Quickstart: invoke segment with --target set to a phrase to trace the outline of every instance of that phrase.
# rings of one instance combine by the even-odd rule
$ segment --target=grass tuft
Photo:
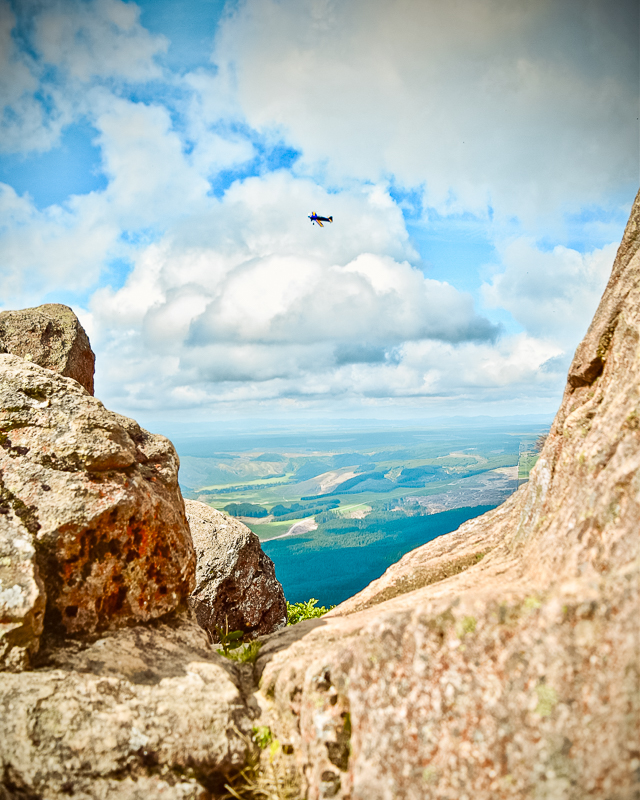
[[[259,654],[262,643],[254,640],[245,645],[240,648],[226,652],[226,653],[222,650],[218,649],[218,653],[229,659],[242,663],[255,663]]]
[[[226,792],[219,800],[283,800],[302,800],[299,777],[295,767],[295,761],[288,759],[283,750],[291,748],[283,748],[267,726],[253,728],[252,739],[240,733],[247,746],[248,756],[245,768],[231,778],[225,785]]]
[[[305,620],[310,619],[317,618],[322,616],[335,607],[335,605],[328,607],[316,607],[318,600],[311,597],[308,601],[291,604],[287,602],[287,611],[288,625],[292,625]]]

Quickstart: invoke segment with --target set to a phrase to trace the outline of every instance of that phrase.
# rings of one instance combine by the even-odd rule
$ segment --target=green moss
[[[538,702],[534,712],[538,714],[542,717],[547,717],[551,715],[553,708],[557,705],[558,701],[557,693],[552,687],[545,683],[541,683],[536,688],[536,693],[538,698]]]
[[[461,638],[468,634],[474,633],[476,629],[477,625],[477,619],[473,616],[465,616],[459,621],[457,629],[459,638]]]
[[[422,778],[424,783],[434,783],[437,779],[437,772],[435,768],[431,767],[428,767],[423,770],[422,774]]]
[[[258,726],[253,728],[252,729],[252,735],[253,741],[257,744],[260,749],[264,749],[272,742],[273,738],[271,730],[268,726]]]
[[[626,418],[624,423],[627,428],[634,430],[640,429],[640,416],[636,410],[630,412]]]
[[[526,611],[532,611],[540,608],[542,604],[540,600],[534,596],[529,596],[524,600],[523,607]]]

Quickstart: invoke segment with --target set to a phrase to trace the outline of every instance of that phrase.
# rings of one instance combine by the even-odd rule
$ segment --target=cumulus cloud
[[[183,143],[174,129],[168,109],[158,104],[147,104],[114,97],[107,93],[96,92],[94,103],[96,127],[99,131],[98,142],[102,149],[103,170],[110,180],[105,194],[119,214],[122,227],[128,229],[156,224],[162,230],[168,221],[194,211],[210,189],[209,183],[191,164],[184,152]]]
[[[0,283],[4,304],[25,305],[62,286],[67,291],[81,291],[95,285],[108,262],[113,259],[131,259],[138,251],[137,240],[142,230],[153,236],[160,236],[166,228],[184,216],[205,209],[210,185],[192,164],[174,130],[167,109],[161,106],[133,102],[94,88],[85,99],[94,109],[98,143],[101,149],[103,168],[109,180],[106,190],[70,197],[64,205],[53,205],[40,212],[28,196],[21,197],[8,185],[0,183],[0,207],[3,212],[0,228]]]
[[[46,4],[34,17],[34,43],[43,60],[64,70],[73,78],[86,82],[93,77],[103,78],[114,77],[132,81],[143,81],[160,77],[161,72],[154,60],[155,56],[166,51],[169,42],[165,37],[153,35],[139,23],[140,9],[135,3],[126,3],[121,0],[74,0],[60,0]]]
[[[55,88],[42,86],[39,77],[39,69],[35,60],[18,46],[12,35],[17,19],[6,0],[0,0],[0,152],[20,152],[26,150],[46,150],[58,139],[62,126],[70,121],[69,103],[60,102],[61,98]]]
[[[154,36],[139,24],[139,6],[119,0],[59,0],[44,5],[36,0],[24,0],[20,5],[20,13],[30,23],[22,28],[17,41],[13,35],[18,20],[6,0],[0,0],[0,116],[1,148],[4,152],[44,151],[56,145],[63,128],[91,110],[83,93],[84,85],[96,80],[103,81],[110,79],[132,82],[146,81],[161,77],[162,73],[154,57],[167,49],[168,42],[163,36]],[[26,40],[29,47],[19,46],[18,40]]]
[[[610,273],[618,245],[614,243],[584,254],[563,246],[558,246],[547,252],[541,251],[531,240],[519,238],[501,247],[501,260],[505,270],[494,276],[491,283],[484,284],[482,289],[485,302],[491,307],[506,309],[531,335],[550,338],[569,347],[574,346],[585,333],[596,309]]]
[[[157,385],[162,373],[164,402],[239,397],[267,398],[278,396],[361,396],[358,368],[377,370],[377,392],[383,391],[380,379],[389,380],[400,365],[407,343],[431,341],[453,345],[475,342],[490,345],[498,337],[499,329],[476,311],[471,296],[444,282],[429,279],[407,259],[413,256],[400,211],[382,188],[371,186],[331,195],[309,179],[278,172],[235,183],[222,199],[207,197],[198,212],[174,221],[161,241],[137,250],[133,269],[122,289],[103,288],[94,294],[91,307],[95,341],[102,350],[111,385],[127,393],[127,404],[145,404],[145,386]],[[319,209],[333,212],[335,223],[320,230],[305,218],[316,202]],[[385,390],[395,396],[398,385]]]
[[[590,0],[576,13],[573,3],[505,4],[499,0],[414,1],[246,0],[223,19],[212,57],[216,64],[182,75],[167,73],[155,63],[168,41],[143,29],[136,4],[119,0],[24,0],[21,7],[28,21],[15,36],[16,18],[5,0],[0,0],[0,90],[6,112],[0,121],[4,147],[18,152],[52,147],[64,126],[82,117],[93,127],[107,187],[40,210],[8,185],[0,184],[0,290],[7,305],[28,305],[52,299],[56,292],[85,292],[87,310],[79,309],[98,353],[97,390],[108,404],[123,410],[212,407],[238,408],[261,404],[439,402],[448,407],[456,399],[493,402],[507,395],[544,398],[560,390],[567,356],[589,322],[613,258],[614,246],[583,253],[562,246],[540,251],[534,236],[507,240],[503,222],[512,214],[537,218],[601,197],[628,178],[630,86],[625,80],[630,57],[620,30],[598,16],[603,6]],[[509,336],[479,311],[473,297],[447,282],[426,278],[393,190],[413,186],[425,205],[447,214],[472,211],[496,246],[500,265],[481,291],[486,308],[507,311],[524,330]],[[111,287],[108,268],[115,258],[131,268]],[[312,210],[334,217],[335,223],[318,229],[305,218]],[[285,169],[267,155],[280,150],[292,156]],[[603,38],[620,57],[606,60]],[[584,48],[590,34],[595,38],[587,59]],[[427,216],[415,222],[429,235]]]
[[[556,210],[565,203],[580,205],[598,200],[636,179],[637,40],[626,24],[635,17],[630,3],[615,14],[603,3],[505,3],[500,0],[453,0],[444,4],[435,0],[354,0],[348,3],[312,0],[247,0],[228,18],[219,33],[213,58],[238,91],[238,98],[250,123],[258,128],[280,127],[303,154],[308,169],[324,171],[336,181],[355,177],[370,180],[392,175],[401,185],[425,187],[425,203],[444,213],[470,211],[484,215],[491,204],[500,215],[529,217]]]
[[[105,258],[119,235],[119,229],[115,221],[104,215],[104,203],[95,195],[71,199],[66,208],[53,206],[43,211],[37,210],[28,197],[20,197],[10,186],[0,183],[0,294],[4,307],[38,304],[47,294],[64,286],[66,291],[84,291],[97,281],[103,268]]]

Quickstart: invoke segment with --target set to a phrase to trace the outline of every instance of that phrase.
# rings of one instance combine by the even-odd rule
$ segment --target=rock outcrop
[[[287,617],[286,602],[281,584],[277,581],[273,562],[262,550],[257,536],[242,523],[198,501],[184,500],[197,558],[196,585],[189,601],[199,623],[211,636],[213,640],[217,640],[216,628],[245,631],[250,636],[270,633],[286,625]]]
[[[322,619],[306,622],[270,636],[263,646],[258,663],[263,722],[294,751],[311,800],[330,797],[354,800],[523,800],[631,800],[640,794],[640,231],[640,194],[636,200],[603,300],[571,366],[563,401],[529,482],[500,507],[405,556],[380,579]]]
[[[75,314],[69,307],[59,304],[45,304],[40,307],[0,312],[0,353],[9,353],[19,356],[40,366],[45,367],[77,381],[93,396],[94,390],[94,376],[95,358],[87,335]]]
[[[202,800],[220,796],[228,776],[244,765],[252,716],[257,715],[242,693],[241,670],[212,651],[205,632],[195,623],[176,616],[173,620],[123,629],[89,644],[69,642],[50,652],[38,670],[0,676],[0,800],[22,800],[26,798],[92,800]]]
[[[23,669],[37,648],[44,621],[49,633],[86,636],[159,617],[185,605],[195,580],[195,556],[177,480],[178,458],[169,440],[142,430],[134,421],[109,411],[76,382],[14,355],[2,354],[0,364],[0,668]]]

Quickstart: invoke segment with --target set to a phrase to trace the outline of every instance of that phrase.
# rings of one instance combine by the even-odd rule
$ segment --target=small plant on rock
[[[262,643],[254,640],[245,645],[242,649],[237,649],[227,655],[228,658],[242,663],[254,663],[257,659]]]
[[[300,780],[293,755],[293,748],[289,745],[281,745],[268,726],[253,727],[251,738],[235,729],[247,746],[247,762],[245,767],[229,779],[225,785],[226,793],[222,795],[221,800],[286,800],[302,800]]]
[[[288,625],[292,625],[305,620],[310,619],[317,618],[322,616],[335,607],[335,605],[328,607],[316,607],[318,600],[311,597],[308,601],[291,604],[287,601],[287,609]]]
[[[222,648],[218,650],[220,654],[228,658],[232,657],[230,654],[231,651],[241,646],[244,635],[243,630],[229,631],[228,620],[227,616],[225,623],[225,628],[216,626],[215,630]]]

